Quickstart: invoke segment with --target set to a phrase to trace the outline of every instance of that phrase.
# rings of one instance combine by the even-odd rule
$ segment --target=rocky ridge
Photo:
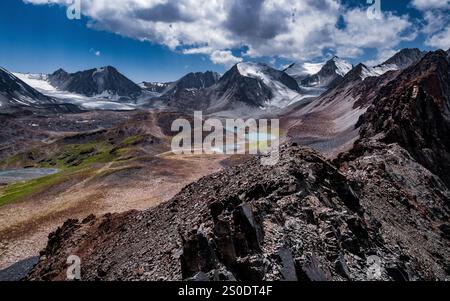
[[[393,199],[401,209],[413,211],[416,223],[422,225],[429,235],[427,245],[415,245],[416,249],[402,246],[404,229],[390,226],[403,222],[403,216],[387,216],[380,222],[379,212],[372,211],[379,199],[396,194],[406,197],[410,183],[406,182],[404,187],[398,186],[391,180],[386,180],[384,189],[366,196],[358,193],[363,184],[357,175],[350,180],[327,160],[314,151],[291,145],[282,147],[280,161],[275,167],[261,166],[258,157],[238,166],[204,178],[188,186],[169,202],[144,212],[133,212],[96,218],[92,216],[82,221],[71,220],[51,235],[47,248],[42,252],[40,261],[29,276],[29,280],[60,280],[65,278],[65,260],[71,253],[82,257],[82,274],[84,280],[300,280],[314,281],[335,280],[367,280],[368,256],[375,256],[382,259],[382,274],[379,279],[390,280],[446,279],[448,272],[448,240],[443,240],[419,207],[415,207],[404,200]],[[420,178],[422,171],[419,166],[414,174]],[[427,253],[419,252],[428,246]],[[436,188],[445,188],[436,184]]]

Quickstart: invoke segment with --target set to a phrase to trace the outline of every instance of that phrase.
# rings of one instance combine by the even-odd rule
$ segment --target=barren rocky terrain
[[[369,193],[371,187],[360,190],[363,184],[354,178],[350,181],[346,176],[352,173],[343,173],[316,152],[293,145],[283,147],[281,161],[274,167],[261,166],[258,158],[207,177],[185,188],[169,202],[142,212],[133,211],[122,214],[107,215],[97,218],[93,216],[83,220],[70,220],[50,236],[49,244],[41,254],[41,260],[30,276],[31,280],[62,280],[65,276],[65,258],[74,253],[82,258],[83,280],[180,280],[192,278],[199,280],[360,280],[367,280],[367,258],[373,254],[382,259],[384,269],[380,279],[391,280],[445,280],[448,273],[448,240],[443,239],[445,232],[434,228],[449,218],[440,201],[430,206],[429,210],[440,210],[442,217],[429,220],[429,212],[407,198],[411,183],[407,182],[400,186],[391,180],[386,180],[382,189]],[[384,214],[380,202],[398,209],[390,215]],[[413,174],[426,184],[421,167]],[[435,188],[445,190],[443,185]],[[407,211],[409,215],[400,215]]]
[[[450,185],[447,171],[450,166],[450,86],[450,62],[448,53],[441,51],[423,53],[408,60],[408,49],[396,56],[402,64],[382,74],[361,64],[340,78],[321,97],[304,99],[279,111],[282,144],[279,162],[273,166],[261,165],[260,156],[190,155],[174,155],[170,149],[172,120],[181,117],[192,120],[186,113],[168,109],[143,109],[130,112],[93,111],[89,112],[31,112],[13,115],[1,114],[0,168],[55,168],[59,173],[19,183],[4,183],[0,187],[0,269],[19,262],[13,269],[25,274],[37,262],[28,274],[26,280],[65,280],[68,256],[77,255],[82,259],[82,280],[300,280],[304,281],[351,280],[450,280]],[[193,90],[182,85],[182,97],[173,96],[179,108],[192,103],[196,94],[209,95],[226,81],[227,101],[234,105],[233,99],[259,95],[263,79],[271,86],[270,77],[255,79],[252,72],[274,72],[260,64],[238,65],[225,78]],[[242,83],[251,85],[255,93],[242,95]],[[273,80],[283,79],[283,72],[277,71]],[[273,97],[276,91],[267,90],[266,97]]]
[[[369,79],[353,85],[352,91],[359,91],[358,98],[350,98],[351,117],[346,129],[340,127],[339,118],[328,118],[329,124],[320,129],[357,131],[349,148],[331,156],[333,162],[315,150],[300,147],[296,141],[282,145],[280,160],[275,166],[263,166],[257,157],[200,179],[184,188],[170,200],[150,209],[69,220],[49,236],[49,242],[40,255],[39,261],[28,276],[27,280],[63,280],[66,276],[66,257],[76,255],[82,259],[82,280],[297,280],[312,281],[335,280],[449,280],[450,270],[449,236],[450,194],[447,170],[450,149],[448,141],[449,115],[449,79],[450,66],[448,54],[442,51],[429,53],[403,70],[394,71],[380,78],[377,93],[373,95],[371,89],[363,90],[362,86],[374,84],[377,79]],[[311,105],[313,109],[330,105],[326,97]],[[349,102],[349,98],[332,98],[331,106]],[[333,109],[321,119],[315,118],[317,124],[336,113]],[[290,128],[295,137],[295,126]],[[311,110],[314,115],[322,111]],[[347,139],[338,144],[347,144]]]

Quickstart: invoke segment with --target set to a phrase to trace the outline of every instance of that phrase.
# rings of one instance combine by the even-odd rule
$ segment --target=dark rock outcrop
[[[355,152],[369,139],[378,135],[378,140],[387,144],[397,143],[411,154],[418,162],[437,175],[450,187],[450,175],[448,171],[450,167],[450,61],[444,51],[438,51],[426,55],[420,62],[403,71],[397,78],[380,90],[379,95],[369,110],[359,122],[362,126],[361,133],[362,140],[355,146]]]
[[[170,85],[166,90],[165,94],[175,94],[179,91],[185,89],[201,89],[208,88],[216,84],[219,80],[220,76],[217,72],[208,71],[206,72],[189,73],[176,82]]]
[[[405,69],[415,63],[421,60],[426,54],[427,53],[416,48],[406,48],[404,49],[403,49],[397,53],[392,57],[380,65],[395,65],[400,69]]]
[[[175,82],[168,85],[162,92],[160,99],[164,104],[170,107],[182,109],[204,109],[209,105],[209,101],[206,95],[207,89],[215,85],[219,80],[220,76],[217,72],[208,71],[204,72],[190,73]]]
[[[449,242],[448,233],[450,206],[449,178],[448,174],[450,146],[449,139],[449,101],[450,65],[446,52],[438,51],[426,55],[421,61],[412,65],[379,90],[379,94],[368,111],[360,120],[358,126],[361,126],[360,138],[350,152],[341,155],[335,162],[341,166],[341,170],[351,181],[360,183],[354,191],[361,196],[361,203],[378,221],[385,234],[384,238],[387,244],[394,245],[403,250],[403,262],[387,270],[390,277],[396,280],[414,279],[407,270],[409,265],[414,262],[433,262],[432,266],[422,272],[422,278],[431,280],[437,277],[429,272],[440,265],[442,275],[439,279],[448,279],[450,258],[447,252]]]

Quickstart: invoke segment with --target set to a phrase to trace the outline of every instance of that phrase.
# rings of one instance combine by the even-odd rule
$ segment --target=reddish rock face
[[[420,62],[406,69],[394,80],[382,89],[367,114],[362,117],[362,124],[361,137],[366,140],[376,135],[383,136],[380,140],[386,143],[397,143],[407,150],[417,161],[436,174],[448,185],[450,185],[450,175],[448,171],[450,167],[450,62],[445,52],[438,51],[427,55]]]

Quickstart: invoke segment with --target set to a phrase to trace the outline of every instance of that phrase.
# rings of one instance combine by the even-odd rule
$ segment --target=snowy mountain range
[[[332,84],[338,80],[343,78],[353,67],[350,63],[335,56],[331,59],[324,63],[320,63],[314,66],[315,68],[311,68],[311,64],[307,65],[304,67],[299,68],[298,64],[294,64],[285,69],[285,72],[293,77],[298,81],[300,86],[306,88],[328,89]],[[315,72],[310,74],[305,74],[305,70],[309,70]],[[317,72],[317,67],[321,67]]]
[[[209,71],[205,72],[189,73],[173,83],[152,83],[144,82],[138,85],[110,66],[71,73],[60,69],[49,75],[39,74],[10,73],[2,68],[2,103],[13,101],[27,105],[50,102],[74,104],[88,110],[132,110],[142,107],[169,107],[187,111],[199,109],[212,113],[222,112],[252,114],[271,112],[275,113],[297,105],[303,106],[304,102],[321,95],[321,100],[333,91],[343,91],[357,83],[372,77],[379,77],[388,72],[401,70],[420,60],[426,54],[417,49],[403,49],[384,63],[373,67],[360,64],[354,67],[346,61],[336,57],[322,63],[295,63],[282,71],[261,63],[248,62],[238,63],[222,76],[217,73]],[[11,91],[21,91],[19,96]]]
[[[402,50],[397,53],[392,57],[383,63],[379,65],[373,67],[369,67],[361,63],[361,78],[364,79],[368,77],[375,77],[380,76],[390,71],[394,71],[401,70],[405,69],[414,63],[417,62],[425,56],[426,52],[423,52],[415,48],[411,49],[407,48]]]
[[[386,85],[393,81],[401,72],[416,63],[420,62],[425,54],[415,49],[404,49],[385,62],[375,67],[370,67],[361,63],[357,65],[320,96],[305,104],[301,103],[288,114],[295,121],[292,125],[290,130],[291,134],[301,141],[305,141],[324,151],[336,145],[349,145],[357,138],[359,131],[357,125],[360,118],[374,102]]]
[[[61,90],[52,85],[49,79],[50,75],[42,74],[20,73],[13,73],[17,78],[31,86],[40,93],[45,95],[53,99],[58,103],[67,103],[81,107],[86,110],[121,110],[119,111],[128,110],[135,110],[136,108],[134,101],[122,102],[124,101],[118,101],[118,97],[110,93],[104,93],[99,95],[89,96],[77,93]]]

